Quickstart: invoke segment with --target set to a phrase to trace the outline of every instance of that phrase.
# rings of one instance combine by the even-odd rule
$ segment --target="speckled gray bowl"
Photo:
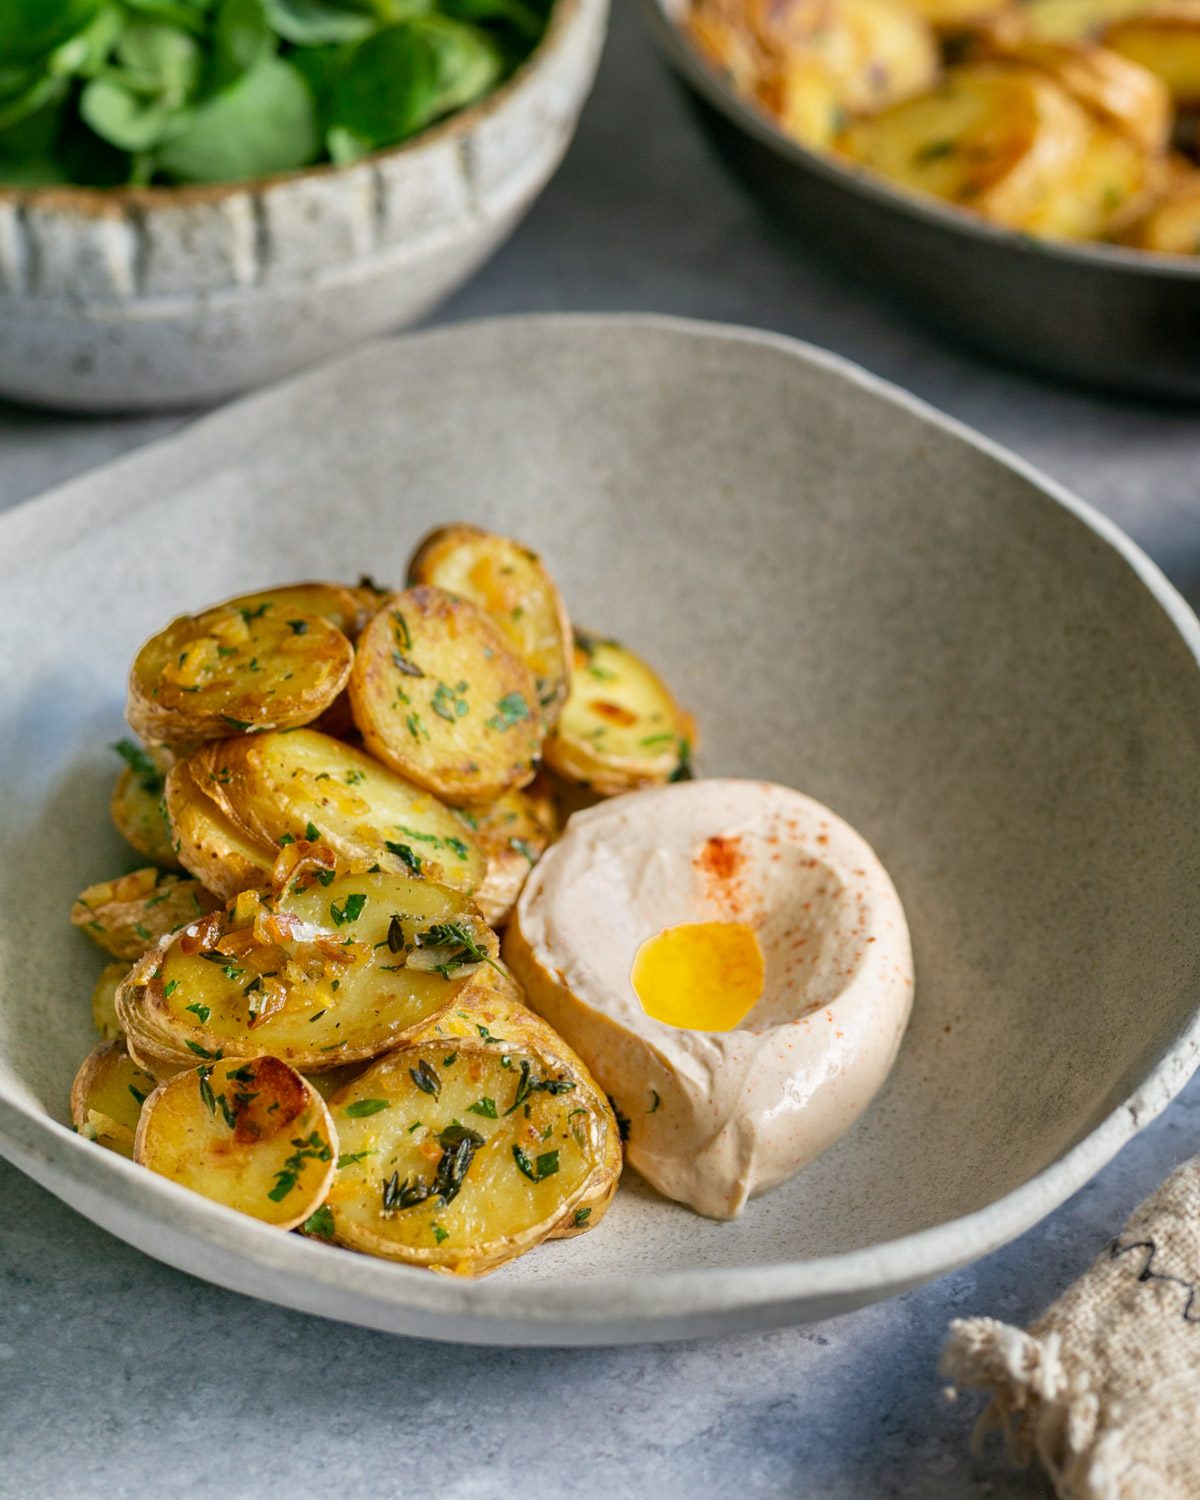
[[[0,1150],[84,1214],[158,1258],[247,1293],[378,1328],[465,1341],[584,1343],[673,1337],[817,1318],[893,1293],[988,1251],[1022,1231],[1076,1190],[1184,1084],[1200,1048],[1200,626],[1152,565],[1104,519],[1001,452],[843,361],[771,335],[646,319],[506,320],[378,344],[218,415],[0,518]],[[579,620],[637,643],[676,686],[702,725],[701,772],[769,777],[813,793],[864,832],[892,872],[911,921],[918,975],[915,1014],[889,1085],[862,1121],[817,1163],[728,1223],[707,1222],[628,1179],[595,1233],[547,1246],[480,1283],[461,1282],[315,1245],[239,1217],[75,1137],[64,1125],[71,1074],[93,1041],[86,999],[101,958],[65,921],[74,892],[129,861],[106,817],[127,664],[138,642],[172,612],[275,579],[319,575],[399,579],[409,547],[436,521],[458,516],[512,531],[544,550]]]
[[[317,168],[259,182],[205,187],[99,191],[73,188],[0,189],[0,395],[59,408],[103,411],[184,407],[249,389],[421,317],[464,282],[507,236],[556,170],[592,84],[605,31],[609,0],[557,0],[546,35],[531,57],[505,85],[479,104],[403,145],[349,166]]]

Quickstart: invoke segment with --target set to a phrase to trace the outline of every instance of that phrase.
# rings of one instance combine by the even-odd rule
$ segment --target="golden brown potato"
[[[299,1226],[320,1205],[332,1180],[338,1151],[338,1137],[322,1098],[298,1072],[270,1056],[250,1059],[216,1060],[178,1075],[158,1086],[146,1101],[136,1133],[134,1156],[138,1163],[210,1199],[284,1230]]]
[[[1127,229],[1124,237],[1127,243],[1138,248],[1166,254],[1193,256],[1200,254],[1200,171],[1193,170],[1175,177],[1164,195],[1150,210]]]
[[[768,50],[792,65],[807,61],[819,64],[831,78],[839,105],[846,113],[872,112],[929,89],[938,77],[939,61],[934,33],[928,22],[912,7],[901,0],[794,0],[781,4],[776,0],[758,0],[747,8],[754,29]]]
[[[485,919],[495,928],[507,922],[527,875],[558,832],[558,816],[552,793],[536,781],[528,789],[507,792],[495,802],[481,808],[459,810],[487,859],[487,875],[475,894],[475,899]]]
[[[131,668],[126,714],[130,726],[149,744],[185,745],[227,737],[232,733],[285,729],[309,723],[327,709],[347,684],[353,659],[353,646],[340,628],[322,615],[301,612],[298,607],[325,585],[305,585],[232,600],[193,616],[179,616],[141,647]],[[351,595],[346,596],[346,610],[357,608]]]
[[[837,143],[847,156],[906,188],[938,197],[1006,226],[1023,229],[1055,193],[1059,193],[1079,167],[1091,138],[1091,121],[1082,108],[1042,71],[982,62],[953,70],[934,92],[853,124]]]
[[[341,1143],[339,1168],[326,1202],[328,1237],[355,1250],[464,1275],[483,1275],[547,1239],[592,1229],[601,1219],[615,1191],[622,1160],[618,1128],[609,1105],[582,1062],[550,1028],[521,1004],[515,984],[490,973],[468,986],[455,1005],[428,1023],[410,1042],[376,1063],[329,1102]]]
[[[111,814],[117,830],[136,851],[162,868],[180,869],[164,796],[165,777],[172,763],[170,752],[158,746],[146,749],[129,739],[123,739],[114,746],[126,764],[118,779],[111,802]]]
[[[845,122],[846,111],[841,101],[837,84],[826,66],[819,59],[793,54],[769,66],[751,92],[784,133],[801,144],[815,149],[831,146]]]
[[[1185,108],[1200,105],[1200,0],[1165,0],[1148,13],[1130,16],[1115,22],[1103,33],[1106,46],[1155,74],[1164,82],[1176,102]]]
[[[954,37],[967,33],[986,36],[1018,27],[1024,31],[1023,13],[1024,7],[1015,0],[911,0],[914,9],[941,33]]]
[[[175,764],[167,776],[165,797],[181,864],[206,887],[225,901],[239,892],[269,882],[276,849],[246,836],[224,813],[197,778],[197,772],[207,780],[213,773],[207,769],[207,761],[188,759]]]
[[[1094,44],[1028,42],[996,50],[1000,58],[1045,72],[1101,123],[1122,132],[1146,152],[1155,155],[1164,152],[1170,140],[1172,109],[1168,89],[1154,73],[1111,50]]]
[[[535,772],[543,732],[533,676],[526,664],[513,652],[500,628],[476,604],[433,587],[419,586],[391,596],[360,637],[349,688],[355,719],[370,753],[407,779],[453,802],[485,802],[529,781]]]
[[[156,1087],[156,1081],[132,1061],[123,1045],[118,1040],[97,1046],[83,1062],[72,1085],[70,1104],[72,1123],[79,1134],[128,1158],[133,1158],[135,1134],[143,1103]]]
[[[572,690],[557,727],[544,746],[547,765],[559,775],[603,794],[612,795],[688,774],[695,729],[690,715],[682,711],[656,672],[632,652],[617,643],[577,632],[575,673]]]
[[[571,627],[561,595],[539,556],[523,544],[462,522],[435,529],[418,547],[409,565],[409,585],[431,585],[476,603],[500,626],[510,645],[534,675],[537,699],[547,726],[556,720],[569,690],[572,661]]]
[[[239,738],[200,748],[169,780],[168,800],[172,808],[201,788],[219,817],[195,815],[195,826],[173,810],[183,863],[202,872],[207,883],[229,894],[264,882],[259,870],[270,868],[281,847],[299,840],[328,844],[341,868],[368,868],[373,865],[398,874],[418,875],[470,892],[483,882],[486,858],[462,820],[429,792],[412,784],[367,754],[307,728],[288,733]],[[224,861],[225,879],[212,868]],[[229,858],[229,850],[238,855],[236,869]]]
[[[292,584],[239,596],[227,602],[224,607],[243,611],[253,616],[260,612],[272,614],[278,618],[319,616],[332,624],[351,640],[355,639],[376,609],[379,595],[368,579],[354,586],[328,582],[309,582]]]
[[[311,859],[316,846],[307,846],[281,893],[275,898],[244,891],[224,911],[195,922],[147,954],[117,991],[116,1010],[132,1052],[157,1075],[199,1058],[274,1056],[306,1072],[320,1072],[379,1055],[450,1003],[480,964],[496,961],[497,941],[465,895],[430,881],[380,873],[335,875]]]
[[[1127,134],[1098,123],[1092,129],[1087,150],[1067,181],[1026,223],[1027,232],[1055,239],[1094,240],[1113,236],[1157,195],[1166,168],[1162,157],[1149,154]]]
[[[147,867],[109,881],[98,883],[83,890],[72,907],[70,921],[113,957],[131,962],[138,958],[166,934],[215,909],[219,902],[196,881],[165,873],[154,867]]]
[[[1154,8],[1154,0],[1025,0],[1023,7],[1025,34],[1029,39],[1059,42],[1076,42],[1096,39],[1113,21]]]
[[[122,1037],[122,1029],[116,1015],[115,1002],[116,991],[130,972],[131,964],[123,962],[114,962],[105,966],[92,992],[91,1007],[93,1021],[97,1031],[106,1042]]]

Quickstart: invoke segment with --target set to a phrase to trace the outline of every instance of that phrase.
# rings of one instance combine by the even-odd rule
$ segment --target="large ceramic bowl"
[[[997,1247],[1066,1199],[1183,1086],[1200,1047],[1200,626],[1137,548],[1080,502],[937,414],[835,358],[774,336],[651,319],[506,320],[378,344],[220,414],[0,519],[0,1151],[84,1214],[153,1255],[235,1289],[353,1322],[440,1338],[537,1343],[656,1339],[817,1318],[896,1292]],[[395,581],[413,544],[436,520],[459,516],[517,533],[546,553],[580,622],[627,638],[659,665],[700,720],[702,773],[772,778],[813,793],[861,829],[892,872],[910,918],[918,977],[914,1015],[888,1086],[859,1124],[815,1164],[726,1224],[706,1221],[628,1178],[595,1233],[546,1246],[481,1282],[465,1282],[324,1247],[241,1218],[73,1135],[65,1124],[71,1075],[93,1042],[87,999],[101,957],[66,921],[73,894],[129,861],[107,819],[127,664],[141,638],[176,611],[279,578],[372,573]]]
[[[0,188],[0,395],[55,407],[97,411],[183,407],[248,389],[420,317],[464,282],[509,234],[558,166],[594,78],[607,20],[608,0],[556,0],[545,38],[510,81],[483,101],[410,142],[347,167],[326,166],[250,184],[127,190]]]
[[[795,143],[744,101],[704,63],[678,26],[688,0],[640,0],[650,30],[696,108],[699,120],[723,160],[747,183],[789,241],[882,295],[893,305],[956,340],[1069,380],[1141,394],[1200,400],[1200,258],[1156,255],[1100,244],[1051,242],[1008,230],[930,198],[908,193],[865,171]]]

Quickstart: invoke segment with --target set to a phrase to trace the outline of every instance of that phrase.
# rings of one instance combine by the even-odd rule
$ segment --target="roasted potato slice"
[[[1022,7],[1026,35],[1029,39],[1059,42],[1076,42],[1096,39],[1113,22],[1154,8],[1154,0],[1027,0]]]
[[[245,868],[254,863],[269,868],[281,845],[300,839],[326,842],[342,867],[365,868],[375,864],[396,874],[416,874],[465,891],[473,890],[484,880],[486,858],[461,819],[429,792],[409,782],[365,753],[311,729],[247,737],[203,747],[185,762],[191,785],[204,791],[225,823],[198,818],[199,830],[215,849],[234,847]],[[190,868],[209,869],[212,862],[203,860],[196,833],[182,815],[177,818],[181,860]],[[176,772],[171,773],[168,805],[176,801]],[[223,890],[247,871],[243,869],[219,886]],[[225,835],[226,826],[238,837],[236,847]],[[213,884],[221,877],[205,876]],[[259,877],[245,884],[262,884]]]
[[[410,1031],[451,1003],[478,965],[496,960],[497,940],[465,896],[434,882],[379,872],[325,877],[332,872],[301,862],[278,898],[243,891],[224,911],[193,923],[146,955],[116,993],[116,1010],[132,1052],[157,1074],[201,1058],[274,1056],[306,1072],[319,1072],[373,1057],[401,1042]]]
[[[190,758],[173,766],[167,778],[165,797],[179,857],[184,867],[210,890],[226,901],[240,891],[268,883],[274,862],[275,848],[250,838],[223,812],[196,776],[211,777],[206,760]]]
[[[131,964],[123,962],[115,962],[105,966],[94,987],[91,998],[91,1009],[93,1021],[97,1031],[105,1041],[112,1041],[121,1037],[123,1032],[116,1014],[115,1003],[116,991],[130,972]]]
[[[1192,171],[1176,177],[1163,197],[1143,216],[1126,230],[1124,240],[1136,248],[1167,254],[1194,256],[1200,253],[1200,172]]]
[[[72,1123],[79,1134],[128,1158],[133,1158],[135,1134],[144,1101],[155,1089],[157,1081],[132,1061],[125,1047],[118,1040],[97,1046],[83,1062],[72,1085],[70,1104]]]
[[[478,605],[434,587],[419,586],[391,596],[360,637],[350,684],[354,716],[368,749],[385,764],[418,785],[454,802],[487,802],[534,776],[543,730],[532,672],[513,650],[497,624]]]
[[[767,70],[751,92],[786,135],[808,147],[823,148],[831,146],[845,122],[845,111],[836,82],[821,60],[801,55],[792,54],[782,59],[778,65]]]
[[[418,547],[409,565],[409,585],[431,585],[476,603],[500,626],[511,646],[534,675],[539,706],[546,725],[556,720],[569,690],[572,661],[571,627],[559,590],[536,552],[519,542],[461,522],[435,529]]]
[[[220,902],[194,880],[162,872],[157,867],[146,867],[109,881],[101,882],[84,889],[72,907],[70,921],[113,957],[132,962],[154,945],[161,937],[214,910]]]
[[[138,1163],[206,1197],[281,1229],[297,1227],[321,1204],[333,1177],[339,1141],[323,1099],[299,1073],[278,1059],[268,1056],[249,1059],[217,1060],[177,1075],[158,1086],[146,1101],[136,1133],[134,1155]]]
[[[904,187],[937,197],[1010,227],[1023,229],[1077,170],[1091,138],[1091,123],[1085,111],[1043,72],[996,63],[981,63],[954,69],[934,92],[853,124],[839,139],[838,146],[846,155]]]
[[[577,631],[575,673],[571,693],[555,732],[546,740],[546,764],[559,775],[608,796],[688,774],[694,731],[693,719],[679,707],[660,677],[633,652],[611,640],[605,640]]]
[[[1147,153],[1158,155],[1166,150],[1171,134],[1172,108],[1169,92],[1162,80],[1146,68],[1105,47],[1094,44],[1028,42],[997,50],[1000,58],[1045,72],[1099,121],[1125,135]]]
[[[781,4],[776,0],[758,0],[747,8],[754,29],[768,51],[781,57],[789,67],[808,61],[821,66],[831,80],[841,109],[848,113],[872,112],[928,90],[938,77],[939,61],[935,36],[929,23],[911,6],[898,0],[794,0]]]
[[[1144,14],[1132,15],[1109,26],[1102,36],[1107,47],[1158,76],[1166,85],[1176,103],[1186,108],[1200,106],[1200,0],[1168,0]]]
[[[1001,30],[1023,27],[1021,16],[1024,7],[1016,0],[911,0],[914,9],[941,33],[955,38],[965,33],[988,35],[997,27]]]
[[[459,810],[487,859],[487,873],[474,898],[486,920],[494,927],[507,922],[527,875],[558,832],[558,815],[552,793],[536,781],[528,789],[507,792],[495,802],[481,808]]]
[[[260,613],[273,615],[278,618],[299,618],[317,616],[327,620],[351,640],[355,639],[376,609],[378,595],[368,580],[354,586],[319,581],[292,584],[239,596],[228,601],[224,607],[255,616]]]
[[[469,985],[455,1005],[329,1100],[342,1148],[338,1171],[326,1202],[329,1236],[348,1248],[463,1275],[483,1275],[549,1238],[591,1229],[600,1221],[616,1188],[622,1159],[618,1128],[610,1106],[581,1061],[547,1025],[521,1004],[515,984],[490,974]]]
[[[303,585],[295,602],[289,602],[289,589],[227,601],[196,616],[179,616],[141,647],[131,668],[126,713],[129,724],[147,743],[185,745],[227,737],[232,733],[292,728],[313,721],[331,705],[348,681],[354,653],[348,637],[327,617],[298,610],[313,589],[327,586]],[[346,609],[355,608],[352,596],[347,595]]]
[[[111,802],[111,815],[117,830],[136,851],[162,868],[180,869],[164,795],[165,779],[172,763],[171,753],[160,747],[143,748],[131,739],[122,739],[114,747],[127,764],[118,778]]]
[[[1027,232],[1049,238],[1098,240],[1117,234],[1123,225],[1133,219],[1158,192],[1165,170],[1163,158],[1149,154],[1127,134],[1099,123],[1093,127],[1087,151],[1067,181],[1026,224]]]

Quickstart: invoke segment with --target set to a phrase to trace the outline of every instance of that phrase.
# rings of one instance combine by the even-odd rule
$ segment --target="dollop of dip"
[[[828,809],[791,788],[749,780],[697,780],[617,796],[572,817],[566,833],[531,872],[506,935],[505,957],[532,1004],[582,1056],[627,1123],[626,1158],[657,1190],[713,1218],[735,1218],[751,1196],[788,1178],[832,1144],[858,1119],[889,1074],[909,1017],[913,994],[912,950],[903,908],[890,877],[865,839]]]

